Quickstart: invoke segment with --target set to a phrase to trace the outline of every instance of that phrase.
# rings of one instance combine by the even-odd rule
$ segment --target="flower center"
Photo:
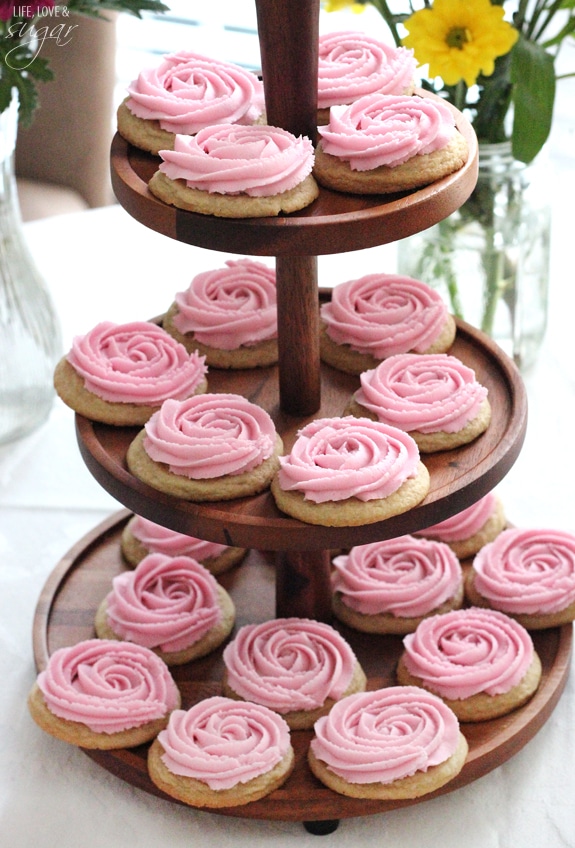
[[[455,48],[461,50],[464,48],[465,44],[471,41],[471,36],[469,30],[464,27],[453,27],[448,31],[446,38],[446,44],[451,48]]]

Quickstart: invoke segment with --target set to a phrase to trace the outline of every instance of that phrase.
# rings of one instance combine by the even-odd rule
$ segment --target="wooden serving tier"
[[[552,712],[564,688],[569,671],[572,640],[572,625],[533,633],[534,646],[542,661],[543,671],[540,688],[526,705],[505,717],[487,722],[461,724],[469,745],[469,755],[461,773],[445,787],[420,799],[401,801],[358,800],[339,795],[321,784],[309,770],[306,757],[312,731],[292,731],[292,740],[296,754],[296,768],[285,785],[264,799],[239,807],[213,811],[223,815],[257,819],[304,822],[309,831],[320,833],[334,829],[339,819],[382,813],[453,791],[479,778],[500,765],[522,748],[540,729]],[[38,671],[45,667],[50,655],[57,649],[94,636],[94,616],[99,603],[110,590],[113,577],[126,569],[120,550],[120,535],[132,513],[124,510],[105,521],[79,542],[58,564],[44,587],[37,606],[33,629],[34,656]],[[243,563],[217,578],[233,598],[237,611],[236,628],[251,622],[264,621],[274,616],[274,561],[264,553],[252,549]],[[402,649],[401,637],[362,634],[334,621],[333,623],[354,650],[368,677],[368,688],[373,689],[395,684],[395,666]],[[188,708],[201,699],[221,693],[223,662],[220,649],[204,659],[171,669],[182,694],[183,708]],[[112,774],[131,785],[162,798],[167,798],[149,779],[147,771],[147,744],[136,748],[113,751],[85,751],[91,758]]]
[[[478,381],[487,387],[492,408],[492,420],[487,431],[472,443],[457,449],[421,456],[431,476],[430,492],[421,505],[405,513],[374,524],[355,527],[324,527],[301,522],[279,512],[269,490],[256,496],[216,503],[193,503],[163,494],[138,480],[127,468],[125,458],[128,447],[140,428],[121,428],[103,425],[80,416],[76,417],[77,436],[84,461],[95,478],[111,495],[138,514],[178,531],[223,544],[269,550],[311,551],[344,547],[398,536],[433,524],[469,506],[496,486],[514,463],[522,446],[527,424],[527,400],[523,384],[515,365],[490,339],[469,325],[458,320],[456,339],[450,353],[475,370]],[[345,374],[325,364],[322,368],[321,408],[315,415],[307,418],[295,417],[282,412],[278,403],[278,367],[232,371],[212,369],[208,372],[208,391],[213,392],[233,392],[246,397],[269,412],[288,452],[300,427],[313,418],[339,416],[360,383],[358,377]]]
[[[434,225],[458,209],[469,196],[475,186],[477,177],[477,140],[468,122],[461,114],[453,110],[459,130],[465,136],[469,149],[469,160],[459,171],[419,190],[391,195],[357,195],[343,194],[320,187],[320,195],[310,206],[297,213],[275,217],[238,219],[222,218],[180,210],[154,197],[148,189],[148,182],[162,160],[131,146],[117,133],[113,140],[111,151],[111,172],[114,191],[119,201],[131,216],[147,227],[179,241],[211,250],[265,256],[314,256],[347,252],[394,242]],[[421,95],[434,100],[433,96],[421,91]]]

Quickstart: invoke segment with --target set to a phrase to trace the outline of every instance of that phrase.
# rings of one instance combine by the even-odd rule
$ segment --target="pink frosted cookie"
[[[91,419],[118,426],[143,425],[167,398],[183,399],[207,390],[206,368],[204,358],[195,351],[190,353],[162,328],[151,322],[132,322],[118,325],[111,322],[101,322],[85,335],[75,337],[70,352],[57,364],[54,375],[54,386],[61,399],[75,411]]]
[[[332,575],[333,609],[336,617],[353,628],[364,632],[405,634],[413,631],[424,617],[461,607],[463,599],[463,577],[458,559],[448,545],[407,535],[393,539],[353,547],[348,554],[339,555],[333,559],[334,571]]]
[[[186,556],[169,557],[163,554],[150,554],[142,560],[134,570],[114,576],[112,589],[102,601],[96,613],[95,626],[97,635],[104,639],[115,639],[133,642],[155,651],[169,666],[180,665],[210,653],[228,637],[235,622],[235,607],[229,595],[206,569],[195,560]]]
[[[488,428],[491,418],[491,411],[486,388],[477,381],[474,371],[455,357],[447,354],[398,354],[385,360],[375,368],[360,375],[361,387],[354,395],[345,412],[360,416],[370,415],[381,422],[404,430],[413,437],[421,451],[426,453],[455,448],[473,441]]]
[[[252,124],[261,119],[264,108],[263,84],[255,74],[231,63],[223,62],[192,52],[183,50],[163,57],[156,67],[144,69],[128,87],[128,96],[120,106],[117,113],[118,131],[130,144],[157,155],[160,150],[172,148],[176,134],[193,135],[206,126],[224,123]]]
[[[394,686],[349,696],[336,704],[327,716],[319,719],[314,726],[315,735],[310,745],[308,756],[309,765],[316,777],[331,789],[343,795],[355,798],[391,800],[418,798],[443,786],[458,775],[466,761],[468,746],[455,715],[442,700],[420,688],[409,686]]]
[[[153,783],[171,797],[194,807],[218,808],[242,805],[266,796],[284,783],[293,769],[294,757],[288,725],[279,715],[264,707],[251,703],[244,703],[218,696],[214,696],[201,701],[186,711],[178,710],[173,713],[167,727],[152,744],[148,753],[148,772]]]
[[[129,564],[134,567],[148,554],[159,553],[169,556],[187,556],[196,560],[215,576],[228,570],[240,562],[246,554],[246,549],[203,540],[174,531],[135,514],[125,525],[121,538],[121,547],[122,553]]]
[[[370,524],[411,509],[423,500],[429,491],[429,473],[420,460],[417,446],[408,433],[366,418],[355,418],[351,415],[343,418],[318,418],[301,429],[290,453],[280,458],[280,468],[272,482],[271,489],[277,505],[283,512],[308,523],[339,527]]]
[[[473,556],[484,545],[494,540],[499,533],[506,528],[506,520],[503,505],[499,497],[494,492],[490,492],[470,506],[437,524],[430,526],[414,534],[446,543],[461,560]]]
[[[173,150],[161,150],[162,163],[149,182],[150,192],[166,203],[196,213],[235,218],[265,217],[297,211],[309,205],[320,194],[312,173],[314,150],[311,140],[304,136],[297,137],[281,128],[264,125],[246,126],[223,124],[205,128],[193,136],[176,135]]]
[[[127,463],[131,473],[155,489],[181,498],[198,501],[218,501],[253,495],[267,488],[279,465],[278,457],[284,447],[269,414],[262,408],[239,395],[223,393],[209,393],[182,401],[167,400],[152,417],[130,445],[127,452]]]
[[[467,162],[468,150],[466,141],[456,128],[453,113],[443,101],[427,97],[368,94],[348,106],[332,106],[329,124],[318,128],[321,139],[317,146],[313,173],[319,183],[325,187],[346,193],[359,194],[382,194],[400,192],[425,186],[460,169]]]
[[[313,524],[332,526],[352,526],[377,522],[411,509],[424,499],[429,489],[429,473],[420,460],[417,445],[407,433],[369,419],[349,417],[315,419],[300,430],[290,453],[280,458],[280,469],[272,481],[271,491],[280,510],[303,521]]]
[[[329,625],[319,622],[295,617],[271,620],[260,624],[244,625],[224,650],[223,657],[225,666],[224,693],[231,697],[261,704],[281,714],[292,730],[310,728],[318,717],[327,713],[336,701],[348,694],[366,689],[366,677],[352,649],[339,633]]]
[[[28,698],[28,706],[33,719],[44,731],[57,738],[80,747],[103,750],[137,746],[153,739],[167,723],[170,712],[180,707],[180,694],[166,664],[151,650],[131,643],[94,639],[90,639],[72,646],[59,649],[50,656],[46,669],[40,672]]]
[[[505,530],[492,542],[484,546],[476,555],[466,580],[466,593],[471,603],[478,606],[496,609],[511,616],[528,629],[542,629],[567,624],[575,619],[575,535],[563,531],[550,529],[523,529],[514,528]]]
[[[321,325],[320,348],[322,360],[340,370],[354,374],[359,374],[378,365],[383,359],[396,354],[411,352],[420,353],[437,353],[447,351],[453,342],[456,331],[455,322],[439,294],[421,281],[399,275],[379,273],[348,281],[333,288],[330,302],[321,305]]]
[[[527,702],[538,688],[542,671],[541,664],[528,631],[509,616],[497,611],[470,607],[427,618],[420,623],[415,632],[404,637],[404,652],[400,658],[397,670],[398,681],[403,684],[421,686],[438,695],[450,706],[461,721],[483,721],[507,714]]]
[[[277,299],[275,269],[245,257],[244,259],[226,262],[225,267],[199,273],[192,280],[187,290],[176,294],[175,300],[163,319],[163,327],[189,350],[197,350],[204,355],[209,367],[238,369],[265,366],[275,363],[278,359],[277,336]]]
[[[394,47],[359,31],[343,31],[320,34],[318,56],[318,120],[320,124],[328,124],[330,107],[350,104],[364,95],[375,93],[398,95],[409,95],[413,93],[416,64],[412,50],[402,47]]]

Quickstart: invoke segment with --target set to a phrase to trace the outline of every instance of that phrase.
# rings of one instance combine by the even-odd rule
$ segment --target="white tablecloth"
[[[310,836],[299,823],[263,822],[224,817],[171,804],[134,789],[100,768],[81,752],[44,734],[30,719],[24,702],[35,677],[31,640],[34,609],[43,584],[61,557],[88,531],[120,506],[97,485],[83,464],[76,445],[72,412],[57,401],[48,424],[26,441],[0,453],[0,713],[0,845],[10,848],[129,848],[188,848],[192,845],[245,848],[318,845],[322,838],[334,846],[344,845],[460,848],[508,848],[525,845],[554,847],[575,845],[575,698],[572,678],[550,719],[536,737],[513,758],[473,784],[443,797],[385,814],[341,821],[339,829],[329,837]],[[217,266],[226,257],[176,243],[142,227],[117,206],[101,210],[55,218],[27,225],[30,244],[47,279],[61,317],[66,349],[73,335],[85,331],[102,318],[120,322],[161,313],[197,270]],[[575,365],[572,353],[572,228],[562,214],[556,214],[553,236],[550,327],[536,369],[526,379],[530,407],[528,433],[522,455],[498,487],[511,520],[517,525],[548,526],[575,531],[573,484],[573,422],[575,418]],[[372,269],[391,268],[393,248],[379,248],[350,255],[320,258],[320,284],[333,283]],[[557,182],[558,199],[573,196],[573,170],[569,185],[563,178]]]

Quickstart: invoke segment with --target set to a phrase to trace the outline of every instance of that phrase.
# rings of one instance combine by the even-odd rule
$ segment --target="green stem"
[[[466,103],[468,87],[462,79],[455,85],[454,98],[454,102],[453,104],[460,112],[464,110]]]
[[[482,255],[482,264],[484,268],[486,282],[484,308],[480,329],[488,335],[492,335],[495,316],[502,289],[502,271],[501,267],[502,256],[495,243],[495,227],[484,227],[485,245]]]
[[[401,39],[397,27],[396,18],[392,13],[386,1],[387,0],[368,0],[377,10],[383,18],[388,26],[396,47],[401,46]]]

